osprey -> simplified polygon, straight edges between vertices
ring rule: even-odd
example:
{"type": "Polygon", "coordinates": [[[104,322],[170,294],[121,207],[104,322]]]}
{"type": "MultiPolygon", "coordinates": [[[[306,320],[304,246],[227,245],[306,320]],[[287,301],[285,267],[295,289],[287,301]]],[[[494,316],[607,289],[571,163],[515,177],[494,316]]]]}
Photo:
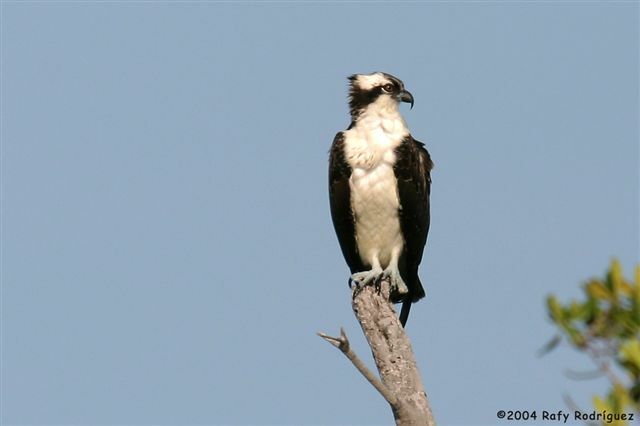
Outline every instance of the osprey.
{"type": "Polygon", "coordinates": [[[418,275],[418,268],[421,261],[430,223],[430,172],[433,166],[430,156],[423,144],[412,137],[398,108],[400,102],[408,102],[413,107],[414,98],[399,79],[386,73],[371,73],[350,76],[349,101],[351,123],[347,130],[337,133],[330,150],[329,187],[331,215],[342,252],[352,274],[348,282],[359,286],[377,284],[384,279],[390,280],[392,303],[403,303],[400,318],[402,325],[406,324],[411,304],[426,296],[418,275]]]}

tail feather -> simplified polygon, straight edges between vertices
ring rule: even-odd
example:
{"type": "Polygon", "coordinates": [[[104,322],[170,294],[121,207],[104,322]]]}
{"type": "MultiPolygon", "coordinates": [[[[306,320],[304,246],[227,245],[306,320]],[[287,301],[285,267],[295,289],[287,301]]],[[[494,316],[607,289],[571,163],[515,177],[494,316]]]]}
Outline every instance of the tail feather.
{"type": "Polygon", "coordinates": [[[405,328],[406,322],[407,322],[412,302],[409,298],[403,302],[399,319],[401,323],[403,328],[405,328]]]}
{"type": "Polygon", "coordinates": [[[405,296],[403,301],[399,319],[404,329],[407,322],[412,303],[416,302],[425,296],[425,292],[420,280],[416,274],[416,278],[412,286],[409,287],[409,294],[405,296]]]}
{"type": "Polygon", "coordinates": [[[410,289],[410,297],[413,302],[416,302],[421,299],[425,297],[426,294],[421,282],[419,278],[416,273],[416,279],[413,286],[410,289]]]}

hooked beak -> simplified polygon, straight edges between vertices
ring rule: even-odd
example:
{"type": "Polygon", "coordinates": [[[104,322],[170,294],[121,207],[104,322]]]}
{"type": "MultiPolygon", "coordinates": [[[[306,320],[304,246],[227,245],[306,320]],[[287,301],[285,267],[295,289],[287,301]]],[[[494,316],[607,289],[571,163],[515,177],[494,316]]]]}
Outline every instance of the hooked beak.
{"type": "Polygon", "coordinates": [[[414,99],[412,95],[409,91],[403,90],[398,93],[397,98],[399,101],[412,104],[411,105],[411,110],[413,107],[414,103],[414,99]]]}

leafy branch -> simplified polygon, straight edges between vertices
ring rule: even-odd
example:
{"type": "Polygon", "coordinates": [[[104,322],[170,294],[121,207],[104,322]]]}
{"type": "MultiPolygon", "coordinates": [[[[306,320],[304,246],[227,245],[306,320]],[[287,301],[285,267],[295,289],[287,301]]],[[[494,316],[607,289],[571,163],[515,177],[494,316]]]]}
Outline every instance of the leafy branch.
{"type": "MultiPolygon", "coordinates": [[[[582,285],[584,300],[573,300],[563,305],[553,294],[547,297],[547,312],[561,334],[550,341],[542,351],[546,353],[554,348],[564,339],[577,350],[589,356],[599,372],[610,380],[611,387],[605,397],[595,396],[592,403],[599,412],[620,413],[634,411],[640,414],[640,266],[636,267],[634,281],[624,279],[621,264],[615,259],[603,279],[593,278],[582,285]]],[[[626,421],[617,421],[617,425],[625,425],[626,421]]]]}

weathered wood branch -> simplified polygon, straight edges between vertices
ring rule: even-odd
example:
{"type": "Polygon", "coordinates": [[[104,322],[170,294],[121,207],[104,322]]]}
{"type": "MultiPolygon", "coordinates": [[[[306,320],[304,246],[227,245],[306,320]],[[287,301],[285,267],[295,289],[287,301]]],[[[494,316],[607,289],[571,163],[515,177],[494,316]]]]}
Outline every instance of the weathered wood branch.
{"type": "Polygon", "coordinates": [[[388,403],[392,405],[397,403],[395,397],[386,387],[365,365],[352,350],[349,342],[342,326],[340,332],[340,337],[332,337],[322,333],[317,334],[342,351],[345,355],[368,381],[375,387],[388,403]]]}
{"type": "Polygon", "coordinates": [[[383,396],[391,406],[397,426],[420,425],[433,426],[435,423],[420,376],[410,342],[396,315],[393,305],[389,301],[389,281],[383,281],[379,287],[369,286],[354,291],[352,306],[371,349],[381,380],[374,376],[362,363],[350,348],[348,340],[341,328],[341,337],[335,338],[319,333],[325,339],[341,350],[367,379],[383,396]]]}

